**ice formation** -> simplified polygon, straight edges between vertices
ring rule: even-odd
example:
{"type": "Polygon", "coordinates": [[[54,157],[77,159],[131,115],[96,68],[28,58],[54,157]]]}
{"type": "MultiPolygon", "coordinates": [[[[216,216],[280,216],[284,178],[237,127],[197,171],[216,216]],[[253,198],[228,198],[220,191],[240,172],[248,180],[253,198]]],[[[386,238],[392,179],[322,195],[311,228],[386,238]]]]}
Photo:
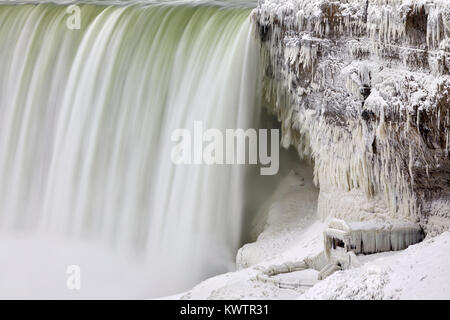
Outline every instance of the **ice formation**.
{"type": "MultiPolygon", "coordinates": [[[[152,276],[145,277],[148,290],[141,298],[149,298],[186,289],[205,278],[234,268],[234,257],[240,245],[246,209],[245,185],[253,175],[246,166],[178,166],[171,162],[171,133],[178,128],[193,129],[194,121],[202,121],[208,128],[253,128],[258,111],[258,46],[253,36],[249,16],[252,9],[221,6],[119,5],[81,4],[82,24],[80,31],[66,28],[66,6],[48,4],[1,4],[0,12],[0,234],[28,234],[32,241],[48,236],[62,243],[68,238],[102,243],[105,247],[128,253],[152,276]]],[[[0,272],[8,276],[8,281],[0,281],[0,296],[15,295],[23,298],[61,295],[53,286],[35,286],[40,280],[34,274],[53,280],[54,274],[41,261],[55,266],[72,253],[74,263],[93,260],[75,257],[78,246],[58,246],[68,251],[63,255],[53,254],[53,247],[46,246],[38,260],[21,258],[33,255],[34,245],[20,247],[21,251],[3,251],[0,272]],[[8,284],[17,285],[18,289],[10,290],[8,284]]],[[[81,295],[102,297],[120,294],[124,286],[114,285],[82,290],[81,295]]]]}
{"type": "Polygon", "coordinates": [[[368,220],[377,218],[419,222],[429,233],[440,229],[431,217],[437,216],[447,221],[450,217],[450,165],[449,142],[450,116],[450,2],[443,0],[403,0],[391,1],[375,0],[321,1],[293,0],[289,1],[261,0],[252,15],[261,43],[262,57],[266,64],[264,86],[268,107],[282,123],[282,141],[284,146],[292,145],[296,147],[301,157],[314,160],[314,181],[320,188],[318,212],[322,218],[337,217],[352,221],[368,220]]]}

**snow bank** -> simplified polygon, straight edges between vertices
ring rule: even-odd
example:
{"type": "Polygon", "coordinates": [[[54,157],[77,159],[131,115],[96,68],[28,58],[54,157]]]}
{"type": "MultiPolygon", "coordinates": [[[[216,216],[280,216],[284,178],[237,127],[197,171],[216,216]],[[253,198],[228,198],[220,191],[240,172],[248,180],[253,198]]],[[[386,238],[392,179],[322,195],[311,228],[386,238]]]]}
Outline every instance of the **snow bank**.
{"type": "Polygon", "coordinates": [[[296,170],[289,173],[280,184],[276,191],[262,208],[255,221],[255,229],[261,230],[256,242],[244,245],[238,252],[236,259],[238,269],[246,268],[268,259],[296,245],[299,240],[300,235],[298,231],[313,223],[316,219],[318,191],[312,181],[312,175],[306,163],[302,163],[296,170]]]}
{"type": "MultiPolygon", "coordinates": [[[[201,283],[188,292],[182,295],[180,299],[293,299],[308,287],[300,287],[292,289],[280,288],[279,283],[291,283],[293,274],[277,275],[272,278],[276,281],[268,282],[258,280],[258,275],[263,275],[264,271],[284,265],[294,265],[305,260],[310,261],[323,250],[322,231],[325,225],[318,221],[315,212],[318,190],[313,186],[312,175],[305,163],[303,163],[288,174],[279,185],[273,195],[267,202],[260,213],[259,219],[254,222],[263,224],[262,231],[256,242],[244,245],[237,254],[237,263],[239,271],[216,276],[201,283]]],[[[311,278],[311,274],[318,273],[309,269],[294,275],[295,281],[302,283],[311,284],[316,283],[311,278]]]]}

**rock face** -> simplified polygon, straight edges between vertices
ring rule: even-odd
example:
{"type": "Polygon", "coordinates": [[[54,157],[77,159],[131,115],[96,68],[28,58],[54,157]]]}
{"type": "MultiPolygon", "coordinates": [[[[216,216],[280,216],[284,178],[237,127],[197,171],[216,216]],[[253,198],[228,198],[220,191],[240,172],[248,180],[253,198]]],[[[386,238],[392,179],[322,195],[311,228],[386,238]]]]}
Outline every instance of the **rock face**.
{"type": "Polygon", "coordinates": [[[433,233],[448,229],[450,217],[450,2],[446,0],[288,0],[261,0],[252,14],[261,43],[265,72],[264,89],[268,108],[277,115],[282,124],[282,145],[294,145],[302,158],[311,158],[314,162],[314,179],[320,190],[318,209],[319,216],[323,218],[332,216],[349,220],[365,220],[375,218],[403,219],[421,223],[426,232],[433,233]]]}

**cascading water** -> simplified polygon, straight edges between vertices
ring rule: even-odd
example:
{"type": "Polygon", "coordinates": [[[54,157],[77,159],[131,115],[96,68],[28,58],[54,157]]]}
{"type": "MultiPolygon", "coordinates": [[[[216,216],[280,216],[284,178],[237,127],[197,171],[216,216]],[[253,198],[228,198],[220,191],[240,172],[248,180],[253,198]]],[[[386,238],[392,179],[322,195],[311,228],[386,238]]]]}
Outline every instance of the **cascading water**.
{"type": "MultiPolygon", "coordinates": [[[[245,166],[174,165],[171,161],[171,133],[178,128],[192,129],[195,120],[202,121],[206,128],[252,128],[258,102],[258,51],[253,39],[249,19],[250,9],[212,5],[191,6],[165,4],[112,6],[81,4],[81,29],[68,30],[66,7],[53,4],[0,5],[0,221],[2,235],[24,232],[39,247],[36,252],[44,252],[26,260],[22,245],[2,241],[0,279],[15,279],[8,282],[0,281],[1,296],[56,296],[65,290],[65,270],[50,265],[63,256],[73,264],[80,264],[70,253],[70,245],[58,250],[56,243],[72,239],[99,242],[139,257],[147,279],[145,295],[149,297],[180,291],[207,277],[233,268],[235,255],[240,243],[243,217],[245,166]],[[46,283],[49,293],[39,286],[21,289],[19,279],[30,272],[23,266],[29,263],[29,269],[48,269],[61,274],[55,284],[46,283]],[[17,271],[7,270],[8,265],[21,265],[17,271]],[[39,245],[45,234],[48,247],[39,245]]],[[[80,290],[82,297],[103,296],[121,289],[112,284],[115,279],[107,279],[106,289],[92,294],[80,290]]],[[[105,257],[104,272],[116,267],[105,257]]],[[[102,259],[100,253],[90,247],[90,255],[102,259]]],[[[85,281],[85,288],[95,281],[95,274],[85,281]]],[[[120,273],[113,273],[112,277],[120,277],[120,273]]]]}

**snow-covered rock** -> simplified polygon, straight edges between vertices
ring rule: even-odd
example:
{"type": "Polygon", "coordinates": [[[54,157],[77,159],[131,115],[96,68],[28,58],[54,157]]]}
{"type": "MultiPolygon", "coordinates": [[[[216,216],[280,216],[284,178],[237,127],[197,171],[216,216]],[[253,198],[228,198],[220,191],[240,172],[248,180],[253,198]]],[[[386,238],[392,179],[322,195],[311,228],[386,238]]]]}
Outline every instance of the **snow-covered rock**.
{"type": "Polygon", "coordinates": [[[399,253],[384,253],[367,256],[365,264],[359,268],[338,272],[316,285],[299,297],[301,299],[448,299],[450,295],[450,277],[447,271],[450,266],[450,253],[447,249],[450,243],[450,232],[446,231],[437,237],[428,239],[421,243],[414,245],[399,253]]]}
{"type": "Polygon", "coordinates": [[[443,0],[351,0],[343,1],[321,0],[261,0],[252,15],[262,46],[262,57],[265,68],[265,93],[268,107],[282,123],[282,141],[284,146],[294,145],[302,158],[311,158],[314,162],[314,179],[320,190],[317,213],[324,219],[331,216],[356,221],[378,218],[398,218],[420,223],[428,233],[439,233],[446,229],[441,227],[450,217],[450,39],[450,2],[443,0]]]}

